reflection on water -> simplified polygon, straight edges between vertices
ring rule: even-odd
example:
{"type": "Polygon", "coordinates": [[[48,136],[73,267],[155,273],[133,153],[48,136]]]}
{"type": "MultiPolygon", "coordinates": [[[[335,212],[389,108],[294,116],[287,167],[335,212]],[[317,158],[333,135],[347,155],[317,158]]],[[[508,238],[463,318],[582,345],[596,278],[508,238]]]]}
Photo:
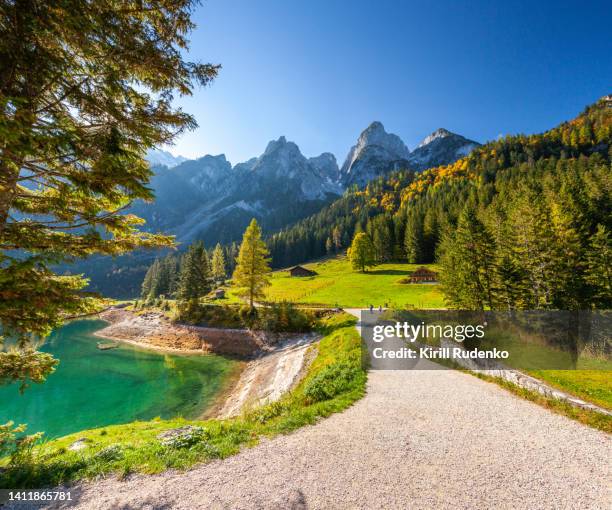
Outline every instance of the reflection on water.
{"type": "Polygon", "coordinates": [[[0,423],[12,420],[18,423],[27,423],[29,432],[44,431],[48,437],[56,437],[84,429],[157,417],[170,418],[179,415],[190,418],[199,416],[215,396],[233,364],[231,360],[217,356],[189,356],[173,355],[140,349],[121,344],[119,348],[104,351],[97,349],[96,344],[101,339],[91,334],[105,325],[97,320],[74,321],[52,334],[41,350],[52,353],[61,363],[44,384],[31,386],[20,396],[17,383],[0,389],[0,423]]]}

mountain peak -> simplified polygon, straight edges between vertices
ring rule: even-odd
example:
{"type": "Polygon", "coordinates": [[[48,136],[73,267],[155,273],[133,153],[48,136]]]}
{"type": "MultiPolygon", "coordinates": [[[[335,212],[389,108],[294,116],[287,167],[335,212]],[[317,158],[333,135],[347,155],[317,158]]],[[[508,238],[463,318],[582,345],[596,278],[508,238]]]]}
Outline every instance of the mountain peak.
{"type": "Polygon", "coordinates": [[[212,161],[218,161],[222,163],[226,163],[227,161],[226,155],[223,152],[222,154],[214,155],[207,154],[197,159],[197,161],[205,162],[212,161]]]}
{"type": "Polygon", "coordinates": [[[373,121],[360,135],[356,146],[354,156],[358,157],[360,152],[366,147],[375,145],[387,150],[391,153],[398,159],[407,157],[410,152],[401,139],[396,135],[391,133],[387,133],[383,125],[380,121],[373,121]]]}
{"type": "Polygon", "coordinates": [[[378,176],[403,166],[410,154],[409,150],[399,136],[391,133],[387,133],[382,123],[374,120],[360,135],[356,145],[351,148],[341,169],[341,180],[345,186],[354,185],[363,186],[369,181],[378,176]]]}
{"type": "Polygon", "coordinates": [[[385,132],[385,130],[383,124],[379,121],[374,121],[363,131],[366,132],[377,131],[381,131],[385,132]]]}
{"type": "Polygon", "coordinates": [[[444,128],[439,128],[429,135],[423,139],[417,147],[418,148],[425,146],[437,139],[445,138],[449,136],[458,136],[444,128]]]}
{"type": "Polygon", "coordinates": [[[439,128],[428,136],[414,149],[409,158],[412,168],[416,170],[423,170],[437,165],[447,164],[467,155],[480,144],[443,128],[439,128]]]}
{"type": "Polygon", "coordinates": [[[268,155],[278,150],[286,147],[295,148],[299,153],[299,149],[294,142],[287,141],[286,137],[284,135],[275,140],[271,140],[266,147],[265,152],[264,150],[264,155],[268,155]]]}

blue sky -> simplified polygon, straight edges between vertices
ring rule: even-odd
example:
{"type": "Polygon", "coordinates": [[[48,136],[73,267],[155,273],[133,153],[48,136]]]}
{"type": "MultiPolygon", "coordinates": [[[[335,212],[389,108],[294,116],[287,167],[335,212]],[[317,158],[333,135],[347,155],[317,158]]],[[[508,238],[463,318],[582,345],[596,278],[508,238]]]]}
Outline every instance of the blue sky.
{"type": "Polygon", "coordinates": [[[588,104],[612,90],[612,5],[609,1],[438,1],[242,0],[206,0],[193,15],[198,27],[191,37],[190,59],[223,64],[219,77],[209,88],[197,89],[192,97],[178,99],[178,104],[196,116],[200,128],[182,136],[170,150],[188,157],[224,153],[233,164],[261,154],[268,141],[283,135],[296,142],[307,157],[327,151],[334,153],[340,164],[362,130],[373,120],[380,120],[390,132],[398,134],[411,149],[428,134],[440,126],[482,142],[504,134],[540,132],[576,115],[588,104]]]}

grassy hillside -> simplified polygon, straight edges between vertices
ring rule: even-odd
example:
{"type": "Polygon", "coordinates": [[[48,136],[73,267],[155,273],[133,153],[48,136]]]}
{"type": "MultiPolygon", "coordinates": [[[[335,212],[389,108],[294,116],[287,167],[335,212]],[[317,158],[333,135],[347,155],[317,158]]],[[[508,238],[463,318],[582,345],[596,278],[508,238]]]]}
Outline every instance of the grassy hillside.
{"type": "MultiPolygon", "coordinates": [[[[443,297],[436,284],[407,284],[399,282],[420,266],[406,263],[383,263],[363,274],[352,270],[346,257],[342,256],[315,263],[306,264],[303,266],[316,272],[316,276],[310,277],[292,278],[286,270],[273,273],[272,284],[267,292],[267,301],[287,301],[306,304],[361,308],[367,307],[371,304],[376,307],[387,304],[395,307],[434,308],[444,308],[443,297]]],[[[427,267],[436,268],[432,264],[427,267]]]]}

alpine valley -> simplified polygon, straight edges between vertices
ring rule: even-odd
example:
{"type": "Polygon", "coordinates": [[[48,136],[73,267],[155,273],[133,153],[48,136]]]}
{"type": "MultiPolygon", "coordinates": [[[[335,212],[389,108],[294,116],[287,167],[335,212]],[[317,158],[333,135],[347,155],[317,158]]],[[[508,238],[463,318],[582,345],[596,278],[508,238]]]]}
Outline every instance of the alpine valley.
{"type": "MultiPolygon", "coordinates": [[[[370,181],[400,169],[419,171],[438,165],[451,163],[466,155],[481,144],[441,128],[427,137],[411,152],[398,135],[386,132],[381,122],[371,123],[360,135],[356,143],[349,151],[341,168],[332,153],[325,153],[309,158],[302,154],[297,144],[282,137],[269,142],[262,155],[232,166],[224,154],[207,155],[191,161],[162,150],[149,151],[147,157],[154,173],[150,184],[156,197],[153,203],[136,202],[130,212],[146,220],[143,230],[174,235],[180,247],[201,239],[207,247],[238,241],[251,219],[256,218],[266,234],[271,234],[317,212],[338,198],[349,188],[362,188],[370,181]]],[[[117,258],[93,258],[73,265],[70,271],[83,272],[90,278],[90,288],[113,297],[129,297],[138,294],[145,268],[157,254],[148,251],[117,258]]]]}

